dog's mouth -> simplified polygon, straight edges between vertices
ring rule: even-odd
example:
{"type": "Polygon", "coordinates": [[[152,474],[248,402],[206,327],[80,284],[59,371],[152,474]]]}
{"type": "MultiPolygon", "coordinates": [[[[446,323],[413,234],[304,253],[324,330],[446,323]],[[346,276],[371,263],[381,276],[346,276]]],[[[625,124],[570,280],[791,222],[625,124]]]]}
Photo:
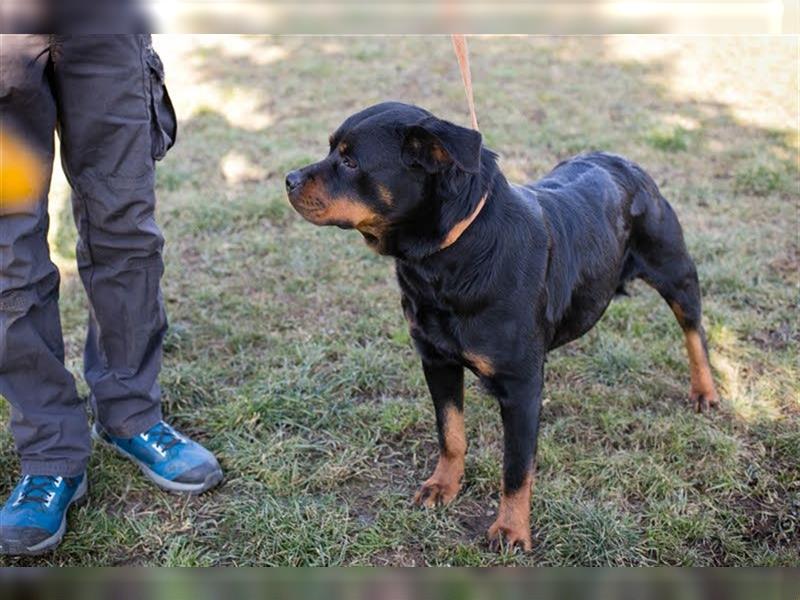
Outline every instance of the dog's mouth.
{"type": "Polygon", "coordinates": [[[388,224],[385,219],[370,208],[363,204],[346,197],[332,199],[315,194],[304,193],[289,193],[290,202],[294,208],[304,219],[317,226],[334,226],[343,230],[358,230],[369,247],[377,251],[381,248],[383,234],[388,224]]]}
{"type": "Polygon", "coordinates": [[[371,246],[377,246],[381,240],[377,236],[370,233],[364,231],[360,231],[360,232],[364,239],[367,244],[371,246]]]}
{"type": "Polygon", "coordinates": [[[334,226],[340,229],[345,230],[350,230],[354,228],[353,224],[347,221],[330,221],[322,224],[327,225],[334,226]]]}

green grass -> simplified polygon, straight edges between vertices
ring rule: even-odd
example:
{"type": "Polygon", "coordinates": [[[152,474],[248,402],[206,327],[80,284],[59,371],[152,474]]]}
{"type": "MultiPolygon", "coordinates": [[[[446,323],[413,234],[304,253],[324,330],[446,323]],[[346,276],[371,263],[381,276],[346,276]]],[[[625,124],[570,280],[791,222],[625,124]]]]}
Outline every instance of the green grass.
{"type": "Polygon", "coordinates": [[[690,144],[689,140],[690,136],[690,132],[681,127],[677,127],[668,130],[662,129],[653,129],[647,136],[647,142],[654,148],[667,152],[678,152],[687,150],[690,144]]]}
{"type": "Polygon", "coordinates": [[[739,191],[753,195],[762,196],[781,189],[785,187],[787,192],[791,192],[786,183],[783,173],[770,166],[760,165],[748,166],[736,172],[735,179],[735,188],[739,191]]]}
{"type": "MultiPolygon", "coordinates": [[[[469,449],[464,490],[452,506],[428,512],[411,508],[410,499],[436,463],[436,436],[431,403],[403,320],[391,261],[372,254],[353,232],[313,228],[292,211],[283,194],[283,173],[324,154],[328,135],[350,112],[389,97],[415,102],[457,122],[468,122],[460,81],[448,38],[288,38],[255,38],[246,53],[213,37],[182,41],[158,39],[181,122],[178,143],[158,169],[159,218],[167,240],[164,291],[171,322],[162,377],[165,411],[171,420],[216,451],[227,474],[223,486],[199,498],[180,498],[153,490],[134,467],[101,447],[92,456],[90,502],[71,514],[69,532],[57,554],[34,560],[1,559],[1,565],[214,565],[800,565],[800,450],[797,303],[798,278],[796,132],[747,121],[742,108],[705,92],[690,97],[677,89],[677,63],[718,57],[702,69],[738,91],[736,98],[784,99],[788,106],[743,106],[791,111],[792,89],[755,87],[750,64],[735,58],[744,39],[674,39],[674,53],[636,60],[620,58],[604,38],[482,38],[471,41],[476,98],[482,130],[513,181],[533,180],[571,153],[600,147],[632,157],[652,173],[681,219],[701,280],[713,365],[724,401],[719,411],[698,417],[688,403],[688,370],[680,333],[668,308],[644,283],[631,285],[631,297],[614,302],[594,331],[549,356],[532,516],[535,549],[531,555],[490,553],[484,537],[497,506],[503,442],[497,405],[469,378],[465,405],[469,449]],[[245,166],[241,176],[225,167],[232,154],[245,166]]],[[[69,367],[79,376],[87,305],[75,270],[65,269],[61,304],[69,367]]],[[[54,217],[54,251],[69,265],[76,235],[66,207],[54,217]]],[[[19,468],[10,437],[0,432],[0,494],[10,491],[19,468]]],[[[778,42],[746,53],[795,60],[797,43],[778,42]]]]}

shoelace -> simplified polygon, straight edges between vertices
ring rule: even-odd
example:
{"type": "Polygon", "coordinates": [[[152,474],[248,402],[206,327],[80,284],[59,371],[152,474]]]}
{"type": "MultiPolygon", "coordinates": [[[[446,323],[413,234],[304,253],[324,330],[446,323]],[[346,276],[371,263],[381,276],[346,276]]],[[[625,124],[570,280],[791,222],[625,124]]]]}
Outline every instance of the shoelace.
{"type": "Polygon", "coordinates": [[[14,506],[18,506],[28,503],[39,504],[43,506],[49,507],[56,493],[54,488],[59,488],[64,480],[61,476],[25,476],[22,489],[18,498],[14,503],[14,506]]]}
{"type": "Polygon", "coordinates": [[[163,456],[171,448],[183,442],[182,437],[166,423],[160,422],[153,427],[141,436],[145,441],[149,443],[163,456]]]}

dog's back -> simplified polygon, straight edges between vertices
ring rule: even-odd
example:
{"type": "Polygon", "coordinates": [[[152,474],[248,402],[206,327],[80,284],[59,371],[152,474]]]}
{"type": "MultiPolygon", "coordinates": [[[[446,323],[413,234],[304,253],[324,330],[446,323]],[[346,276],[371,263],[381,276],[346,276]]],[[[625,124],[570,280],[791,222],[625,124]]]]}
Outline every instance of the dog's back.
{"type": "Polygon", "coordinates": [[[636,217],[647,206],[650,213],[656,210],[661,197],[654,183],[638,166],[619,156],[603,153],[592,153],[577,156],[562,162],[543,178],[522,188],[533,202],[539,206],[548,232],[550,253],[546,280],[548,299],[545,317],[554,330],[551,348],[559,346],[585,333],[600,317],[622,284],[622,276],[629,261],[631,234],[636,217]]]}

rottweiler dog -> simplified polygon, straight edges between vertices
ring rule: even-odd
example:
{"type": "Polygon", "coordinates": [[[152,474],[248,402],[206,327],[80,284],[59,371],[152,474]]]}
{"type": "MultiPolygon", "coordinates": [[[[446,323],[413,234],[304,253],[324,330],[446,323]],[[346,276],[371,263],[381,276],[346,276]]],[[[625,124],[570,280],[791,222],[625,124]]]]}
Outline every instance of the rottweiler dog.
{"type": "Polygon", "coordinates": [[[438,118],[422,108],[395,101],[375,105],[348,118],[331,136],[328,157],[286,175],[289,202],[312,224],[357,229],[371,249],[394,258],[402,305],[434,404],[438,428],[439,456],[435,471],[414,496],[415,504],[430,507],[451,502],[460,490],[467,446],[463,419],[464,367],[475,373],[499,402],[504,432],[503,474],[498,515],[488,532],[492,544],[531,549],[530,504],[546,353],[588,332],[628,281],[639,277],[657,290],[669,305],[683,331],[689,361],[691,401],[699,412],[718,403],[701,322],[701,297],[696,269],[685,245],[679,220],[651,177],[634,163],[614,154],[594,152],[564,160],[540,181],[524,186],[508,182],[498,167],[496,154],[483,146],[481,133],[438,118]]]}

